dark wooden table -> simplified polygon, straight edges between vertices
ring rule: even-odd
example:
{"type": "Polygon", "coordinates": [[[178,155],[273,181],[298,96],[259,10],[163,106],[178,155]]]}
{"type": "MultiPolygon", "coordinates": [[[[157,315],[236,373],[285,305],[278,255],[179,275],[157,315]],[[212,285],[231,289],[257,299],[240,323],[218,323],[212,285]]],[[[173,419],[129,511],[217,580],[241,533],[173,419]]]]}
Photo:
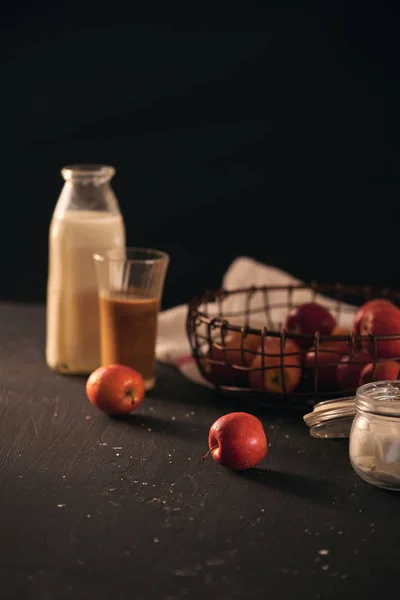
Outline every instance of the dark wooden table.
{"type": "Polygon", "coordinates": [[[159,365],[157,385],[137,412],[126,420],[113,420],[95,410],[86,399],[83,378],[58,376],[47,369],[44,360],[44,308],[36,306],[0,305],[0,412],[1,446],[0,464],[1,542],[0,582],[2,599],[56,600],[71,599],[209,599],[259,598],[330,599],[377,598],[385,589],[397,589],[400,553],[399,517],[400,507],[398,494],[379,490],[359,480],[348,462],[348,440],[313,440],[300,417],[255,412],[263,419],[270,445],[269,456],[260,467],[238,475],[223,468],[210,459],[202,463],[200,457],[207,449],[208,428],[219,415],[244,407],[187,381],[172,369],[159,365]]]}

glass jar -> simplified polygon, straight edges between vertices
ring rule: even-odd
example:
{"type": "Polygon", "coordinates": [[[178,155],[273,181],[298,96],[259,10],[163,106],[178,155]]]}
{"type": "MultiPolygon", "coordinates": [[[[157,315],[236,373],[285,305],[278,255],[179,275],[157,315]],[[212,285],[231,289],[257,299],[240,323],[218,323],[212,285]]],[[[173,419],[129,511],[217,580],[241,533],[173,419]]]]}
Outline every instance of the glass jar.
{"type": "Polygon", "coordinates": [[[125,247],[125,228],[117,199],[110,185],[110,181],[116,171],[113,167],[105,165],[71,165],[63,168],[61,172],[65,182],[54,211],[49,232],[49,255],[46,316],[46,360],[49,367],[56,372],[70,374],[89,374],[100,365],[100,348],[98,294],[93,255],[125,247]]]}
{"type": "Polygon", "coordinates": [[[356,393],[356,412],[350,432],[349,453],[351,463],[355,471],[362,479],[371,484],[379,487],[394,490],[400,490],[400,381],[380,381],[373,383],[369,383],[359,387],[356,393]]]}

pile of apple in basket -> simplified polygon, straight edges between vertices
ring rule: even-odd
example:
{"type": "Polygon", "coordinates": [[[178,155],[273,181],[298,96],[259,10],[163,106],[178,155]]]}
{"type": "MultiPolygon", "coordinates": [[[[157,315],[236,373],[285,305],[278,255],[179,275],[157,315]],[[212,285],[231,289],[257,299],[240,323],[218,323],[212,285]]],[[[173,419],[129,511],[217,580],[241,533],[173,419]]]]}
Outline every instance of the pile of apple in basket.
{"type": "Polygon", "coordinates": [[[400,309],[388,299],[377,298],[366,302],[357,310],[351,328],[338,327],[336,318],[330,310],[317,302],[306,302],[289,310],[284,326],[280,332],[249,333],[246,328],[229,328],[212,341],[198,360],[203,375],[215,386],[224,388],[258,390],[274,395],[302,395],[310,392],[343,395],[354,392],[358,386],[368,382],[398,378],[400,366],[400,309]]]}

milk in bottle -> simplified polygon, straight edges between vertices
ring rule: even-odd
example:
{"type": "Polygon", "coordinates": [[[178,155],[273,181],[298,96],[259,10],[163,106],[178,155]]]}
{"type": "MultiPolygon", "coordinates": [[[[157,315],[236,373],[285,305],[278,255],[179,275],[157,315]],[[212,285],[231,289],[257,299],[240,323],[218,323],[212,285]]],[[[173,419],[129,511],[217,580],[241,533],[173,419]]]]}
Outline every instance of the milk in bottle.
{"type": "Polygon", "coordinates": [[[47,290],[46,360],[49,367],[56,372],[74,374],[88,374],[100,365],[99,315],[98,295],[93,254],[125,247],[125,227],[116,197],[110,185],[110,181],[115,172],[114,168],[106,165],[74,165],[63,168],[62,172],[65,182],[52,217],[49,234],[49,264],[47,290]]]}

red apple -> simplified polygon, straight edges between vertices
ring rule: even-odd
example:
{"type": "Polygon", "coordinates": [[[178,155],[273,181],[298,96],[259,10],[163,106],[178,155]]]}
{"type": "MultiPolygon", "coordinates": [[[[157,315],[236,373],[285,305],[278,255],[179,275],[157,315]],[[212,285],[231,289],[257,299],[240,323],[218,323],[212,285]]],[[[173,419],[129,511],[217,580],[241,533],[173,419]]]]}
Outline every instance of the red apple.
{"type": "Polygon", "coordinates": [[[354,318],[353,324],[353,328],[354,332],[358,335],[362,335],[369,332],[367,331],[363,333],[362,330],[363,329],[362,325],[366,318],[370,315],[381,311],[387,309],[396,309],[397,307],[390,301],[384,298],[377,298],[366,302],[359,307],[354,318]]]}
{"type": "Polygon", "coordinates": [[[367,363],[371,362],[371,357],[368,353],[361,351],[354,354],[351,359],[349,355],[342,357],[337,366],[336,374],[337,378],[337,384],[341,390],[345,390],[354,391],[358,386],[361,372],[367,363]]]}
{"type": "Polygon", "coordinates": [[[203,366],[206,372],[208,379],[213,383],[221,385],[245,385],[247,382],[247,372],[233,369],[231,365],[245,366],[249,367],[260,344],[260,335],[248,334],[242,338],[242,333],[229,331],[224,338],[224,345],[221,340],[214,343],[212,347],[208,349],[204,357],[203,366]],[[219,362],[209,362],[210,360],[219,362]],[[243,346],[243,354],[241,349],[243,346]]]}
{"type": "Polygon", "coordinates": [[[344,335],[348,336],[352,333],[351,329],[344,327],[338,326],[334,328],[331,333],[332,336],[344,336],[344,335]]]}
{"type": "MultiPolygon", "coordinates": [[[[394,339],[382,340],[376,340],[376,350],[377,358],[400,358],[400,311],[397,307],[383,306],[373,312],[368,312],[359,322],[360,335],[372,334],[375,336],[385,336],[389,335],[398,336],[394,339]]],[[[372,340],[365,343],[366,348],[373,357],[375,344],[372,340]]]]}
{"type": "Polygon", "coordinates": [[[87,396],[92,404],[102,411],[110,415],[122,415],[127,414],[136,409],[143,400],[145,395],[145,386],[143,378],[141,374],[132,368],[122,365],[116,364],[109,365],[100,367],[91,373],[86,383],[86,390],[87,396]]]}
{"type": "Polygon", "coordinates": [[[318,347],[318,353],[316,357],[316,348],[312,348],[305,354],[304,365],[309,371],[310,376],[313,378],[315,374],[315,370],[317,370],[317,381],[318,389],[329,390],[333,390],[337,389],[337,366],[341,359],[349,353],[349,348],[346,341],[337,340],[339,341],[331,341],[321,342],[318,347]]]}
{"type": "Polygon", "coordinates": [[[280,338],[271,338],[267,337],[264,341],[264,370],[261,345],[251,365],[253,370],[249,371],[249,380],[250,386],[256,389],[265,389],[271,393],[280,394],[284,393],[289,394],[294,391],[301,379],[301,371],[300,350],[296,344],[289,339],[285,340],[285,343],[282,354],[281,349],[281,342],[280,338]]]}
{"type": "MultiPolygon", "coordinates": [[[[313,336],[317,332],[329,335],[336,325],[336,320],[332,313],[325,307],[315,302],[309,302],[293,308],[289,313],[286,320],[286,329],[290,332],[313,336]]],[[[295,339],[296,344],[303,348],[307,348],[311,346],[314,338],[310,337],[309,339],[295,339]]]]}
{"type": "Polygon", "coordinates": [[[210,429],[208,438],[209,452],[217,463],[230,469],[239,471],[253,467],[259,463],[267,454],[267,439],[261,422],[258,418],[251,414],[243,412],[234,412],[229,414],[224,415],[214,422],[210,429]]]}
{"type": "Polygon", "coordinates": [[[397,380],[399,375],[400,365],[395,361],[388,361],[384,362],[379,362],[374,365],[374,363],[368,363],[363,369],[360,376],[359,383],[360,386],[364,384],[369,383],[376,381],[397,380]]]}

